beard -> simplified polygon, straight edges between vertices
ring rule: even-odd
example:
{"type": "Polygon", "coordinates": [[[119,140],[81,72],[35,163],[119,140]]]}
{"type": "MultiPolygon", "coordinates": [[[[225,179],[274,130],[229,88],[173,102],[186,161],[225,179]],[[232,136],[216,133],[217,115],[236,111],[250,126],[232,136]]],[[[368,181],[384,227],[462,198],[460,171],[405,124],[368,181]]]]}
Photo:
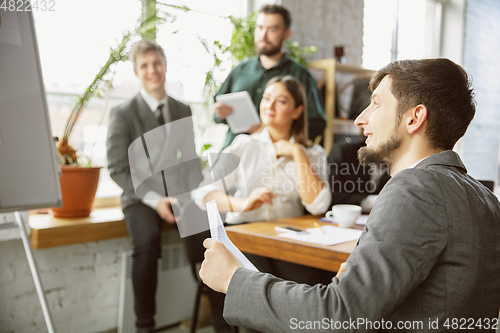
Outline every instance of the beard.
{"type": "Polygon", "coordinates": [[[274,45],[270,44],[269,46],[265,47],[258,47],[257,45],[257,54],[260,56],[264,55],[265,56],[273,56],[281,52],[282,46],[282,42],[278,45],[274,45]]]}
{"type": "Polygon", "coordinates": [[[391,167],[393,156],[396,149],[400,147],[402,140],[394,134],[393,136],[376,148],[371,148],[367,146],[363,147],[358,150],[358,158],[361,164],[367,166],[370,164],[374,164],[388,171],[391,167]]]}

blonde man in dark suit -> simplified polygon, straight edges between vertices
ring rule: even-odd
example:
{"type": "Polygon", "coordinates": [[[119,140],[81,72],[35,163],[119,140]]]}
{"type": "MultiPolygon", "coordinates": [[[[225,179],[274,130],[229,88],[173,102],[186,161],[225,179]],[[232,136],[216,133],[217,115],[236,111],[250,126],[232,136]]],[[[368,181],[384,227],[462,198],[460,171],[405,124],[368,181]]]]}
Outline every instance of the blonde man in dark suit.
{"type": "Polygon", "coordinates": [[[190,107],[168,96],[165,89],[166,73],[166,59],[163,49],[153,41],[142,40],[131,51],[131,58],[135,73],[141,82],[140,92],[130,100],[112,110],[108,129],[107,148],[108,167],[112,178],[123,190],[121,201],[127,227],[133,243],[133,259],[132,278],[135,300],[136,324],[138,332],[149,332],[154,329],[155,299],[157,280],[157,261],[161,252],[161,234],[162,226],[165,221],[172,224],[177,222],[170,205],[177,203],[177,199],[168,196],[167,191],[171,193],[184,193],[196,187],[201,180],[201,167],[199,163],[191,163],[189,168],[178,169],[154,174],[138,186],[134,181],[130,171],[134,169],[134,163],[148,165],[148,161],[139,161],[140,156],[129,156],[130,148],[148,133],[167,123],[174,122],[183,124],[183,141],[170,138],[168,142],[152,142],[157,147],[147,146],[149,152],[163,145],[173,145],[177,147],[166,147],[176,152],[178,156],[166,156],[175,159],[182,156],[176,163],[182,163],[186,157],[196,156],[195,150],[190,107]],[[165,183],[169,184],[166,189],[165,183]]]}

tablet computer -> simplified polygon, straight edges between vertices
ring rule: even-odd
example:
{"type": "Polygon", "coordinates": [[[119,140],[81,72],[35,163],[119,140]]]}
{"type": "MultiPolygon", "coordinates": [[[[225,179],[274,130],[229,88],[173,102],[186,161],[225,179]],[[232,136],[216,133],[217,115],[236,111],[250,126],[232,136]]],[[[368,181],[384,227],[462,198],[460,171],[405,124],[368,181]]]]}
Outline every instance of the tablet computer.
{"type": "Polygon", "coordinates": [[[233,108],[233,113],[226,118],[226,121],[230,128],[231,132],[236,134],[241,133],[246,133],[251,126],[261,122],[260,118],[249,94],[246,90],[239,92],[215,96],[217,102],[229,105],[233,108]]]}

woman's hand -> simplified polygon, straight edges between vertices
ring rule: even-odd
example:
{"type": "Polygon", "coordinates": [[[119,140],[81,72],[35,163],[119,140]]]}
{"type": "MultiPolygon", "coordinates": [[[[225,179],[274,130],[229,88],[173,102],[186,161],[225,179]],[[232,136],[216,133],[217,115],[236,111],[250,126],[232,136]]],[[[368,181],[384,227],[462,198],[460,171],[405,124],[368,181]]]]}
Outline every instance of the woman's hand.
{"type": "Polygon", "coordinates": [[[266,203],[273,205],[272,204],[272,199],[276,197],[269,188],[263,187],[258,187],[253,189],[249,197],[245,200],[244,207],[243,211],[250,211],[255,209],[266,203]]]}
{"type": "Polygon", "coordinates": [[[286,140],[282,139],[274,143],[274,144],[276,151],[277,157],[286,156],[292,156],[296,153],[298,149],[301,149],[300,145],[296,143],[292,143],[288,140],[286,140]]]}

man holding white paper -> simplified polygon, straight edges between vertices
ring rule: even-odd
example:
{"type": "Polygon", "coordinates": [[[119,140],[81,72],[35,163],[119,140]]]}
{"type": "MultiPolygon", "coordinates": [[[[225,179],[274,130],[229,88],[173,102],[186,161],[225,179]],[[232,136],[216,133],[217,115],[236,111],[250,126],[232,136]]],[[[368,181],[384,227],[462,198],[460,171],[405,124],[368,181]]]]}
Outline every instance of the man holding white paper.
{"type": "MultiPolygon", "coordinates": [[[[269,80],[277,76],[291,75],[298,79],[305,88],[307,96],[308,130],[310,139],[314,140],[318,135],[322,135],[326,125],[324,112],[320,100],[320,95],[317,89],[317,83],[306,68],[289,58],[287,54],[282,51],[283,42],[290,37],[291,14],[284,7],[277,5],[265,5],[261,9],[257,19],[254,36],[257,55],[250,59],[241,63],[233,69],[215,96],[236,92],[248,91],[257,110],[263,96],[264,88],[269,80]]],[[[223,103],[216,103],[214,120],[218,123],[225,123],[227,118],[233,111],[232,107],[223,103]]],[[[223,148],[227,147],[237,135],[229,130],[223,148]]],[[[252,134],[259,128],[260,124],[248,124],[248,133],[252,134]]]]}
{"type": "Polygon", "coordinates": [[[228,323],[247,327],[264,332],[328,332],[336,330],[346,332],[396,331],[401,332],[444,332],[459,330],[463,324],[477,332],[493,332],[498,325],[498,312],[500,305],[500,231],[500,201],[491,191],[469,175],[459,156],[452,149],[459,138],[463,136],[475,113],[474,94],[466,71],[448,59],[399,60],[379,70],[371,79],[370,87],[373,92],[370,105],[356,118],[355,124],[364,130],[367,146],[358,151],[361,163],[388,163],[392,177],[380,193],[356,247],[330,284],[310,286],[281,280],[270,275],[246,270],[221,242],[210,239],[205,240],[206,254],[200,272],[202,280],[212,288],[225,293],[224,317],[228,323]]]}
{"type": "Polygon", "coordinates": [[[231,241],[227,236],[216,202],[213,200],[206,203],[207,212],[211,234],[211,238],[214,239],[219,240],[226,248],[230,250],[233,255],[243,264],[243,267],[255,271],[259,271],[244,255],[231,241]]]}

